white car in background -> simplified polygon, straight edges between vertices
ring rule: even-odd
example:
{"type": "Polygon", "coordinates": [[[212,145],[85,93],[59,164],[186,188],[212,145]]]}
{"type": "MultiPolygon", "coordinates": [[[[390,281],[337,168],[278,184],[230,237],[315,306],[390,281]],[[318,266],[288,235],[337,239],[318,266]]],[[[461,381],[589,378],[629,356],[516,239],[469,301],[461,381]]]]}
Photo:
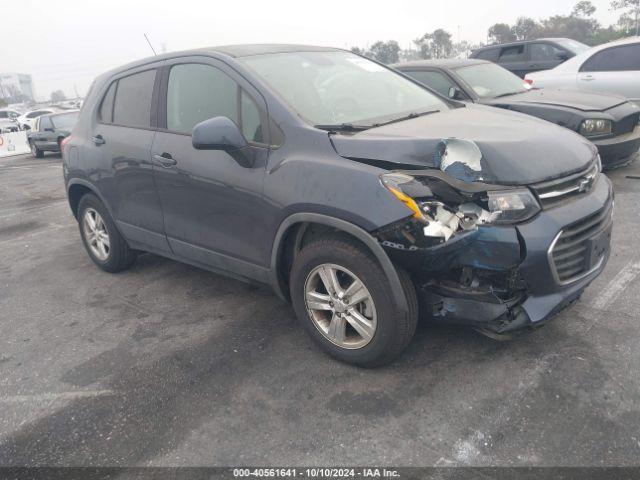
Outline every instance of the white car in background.
{"type": "Polygon", "coordinates": [[[59,112],[59,109],[45,108],[29,111],[20,116],[17,120],[19,125],[21,129],[28,130],[33,128],[35,124],[36,119],[41,116],[46,114],[57,113],[59,112]]]}
{"type": "Polygon", "coordinates": [[[612,42],[594,47],[570,59],[550,70],[540,71],[527,74],[524,79],[534,87],[543,88],[547,87],[558,88],[566,88],[615,94],[626,97],[640,106],[640,37],[636,36],[612,42]]]}

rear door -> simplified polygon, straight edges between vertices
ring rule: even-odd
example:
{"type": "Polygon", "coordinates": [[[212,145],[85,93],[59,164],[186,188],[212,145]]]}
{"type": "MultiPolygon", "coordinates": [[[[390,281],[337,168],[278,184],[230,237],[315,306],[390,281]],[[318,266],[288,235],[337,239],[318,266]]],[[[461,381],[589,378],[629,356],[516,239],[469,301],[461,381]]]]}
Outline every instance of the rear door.
{"type": "Polygon", "coordinates": [[[589,90],[620,95],[640,105],[640,43],[610,47],[595,53],[583,63],[577,76],[577,82],[580,89],[589,90]]]}
{"type": "Polygon", "coordinates": [[[265,230],[262,192],[266,162],[269,150],[266,135],[266,105],[260,94],[242,77],[224,63],[208,57],[188,57],[169,61],[164,68],[159,111],[159,130],[153,144],[156,183],[164,214],[165,232],[173,253],[192,262],[212,268],[236,273],[242,276],[264,280],[269,254],[259,246],[267,243],[259,241],[265,230]],[[243,166],[231,154],[221,150],[197,150],[193,147],[191,134],[194,126],[204,120],[220,116],[228,117],[238,125],[250,146],[244,153],[253,156],[254,166],[243,166]]]}
{"type": "Polygon", "coordinates": [[[528,53],[528,72],[551,69],[563,62],[570,56],[569,52],[549,42],[535,42],[527,45],[528,53]]]}
{"type": "Polygon", "coordinates": [[[87,139],[89,154],[93,156],[90,165],[96,165],[95,180],[108,205],[121,232],[137,248],[151,250],[169,251],[163,232],[163,218],[154,182],[151,149],[155,131],[154,91],[157,95],[156,76],[161,63],[128,71],[114,78],[109,86],[105,88],[91,137],[87,139]]]}
{"type": "Polygon", "coordinates": [[[529,72],[525,46],[523,43],[518,45],[513,45],[501,47],[498,56],[497,63],[524,79],[525,74],[529,72]]]}
{"type": "Polygon", "coordinates": [[[35,143],[37,147],[43,150],[57,149],[57,144],[54,133],[54,127],[50,115],[45,115],[36,119],[36,122],[34,128],[35,143]]]}

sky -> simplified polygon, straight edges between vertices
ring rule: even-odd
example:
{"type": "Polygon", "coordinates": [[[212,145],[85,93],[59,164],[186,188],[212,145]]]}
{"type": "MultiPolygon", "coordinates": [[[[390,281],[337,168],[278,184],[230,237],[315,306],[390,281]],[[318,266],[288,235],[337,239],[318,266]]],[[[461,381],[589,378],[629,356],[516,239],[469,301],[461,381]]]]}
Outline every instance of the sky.
{"type": "MultiPolygon", "coordinates": [[[[289,43],[310,44],[346,48],[369,45],[378,40],[397,40],[402,48],[410,48],[412,40],[438,28],[443,28],[453,34],[453,40],[486,41],[487,29],[496,22],[514,23],[518,16],[529,16],[537,19],[556,14],[568,14],[577,0],[323,0],[311,2],[302,0],[208,0],[102,0],[31,0],[9,1],[4,0],[1,11],[3,40],[0,47],[0,72],[31,73],[39,101],[48,99],[52,91],[60,89],[69,97],[75,96],[75,89],[83,97],[95,76],[109,69],[153,54],[143,35],[147,34],[156,51],[174,51],[208,46],[247,43],[289,43]]],[[[595,16],[604,26],[614,23],[618,14],[609,10],[610,0],[591,0],[597,8],[595,16]]]]}

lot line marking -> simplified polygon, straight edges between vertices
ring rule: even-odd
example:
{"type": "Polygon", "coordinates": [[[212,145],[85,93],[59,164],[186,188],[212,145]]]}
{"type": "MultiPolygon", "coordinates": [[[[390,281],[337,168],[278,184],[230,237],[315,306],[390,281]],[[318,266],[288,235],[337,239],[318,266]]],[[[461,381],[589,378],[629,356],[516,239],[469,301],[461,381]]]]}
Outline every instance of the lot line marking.
{"type": "Polygon", "coordinates": [[[111,390],[95,390],[93,391],[74,391],[53,393],[49,393],[26,395],[17,395],[5,397],[0,397],[0,403],[14,403],[37,402],[60,400],[73,400],[83,398],[90,398],[102,396],[111,396],[116,394],[111,390]]]}
{"type": "Polygon", "coordinates": [[[629,262],[611,281],[603,290],[601,294],[592,303],[592,307],[601,310],[605,309],[613,303],[633,280],[640,274],[640,262],[629,262]]]}

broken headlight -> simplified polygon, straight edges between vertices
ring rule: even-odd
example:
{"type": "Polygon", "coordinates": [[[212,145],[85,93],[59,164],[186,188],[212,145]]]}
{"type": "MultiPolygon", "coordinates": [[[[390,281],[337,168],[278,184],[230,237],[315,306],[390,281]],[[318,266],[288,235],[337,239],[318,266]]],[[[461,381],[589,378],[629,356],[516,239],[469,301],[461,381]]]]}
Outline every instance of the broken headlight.
{"type": "Polygon", "coordinates": [[[413,212],[413,217],[423,222],[427,221],[422,210],[414,199],[415,198],[432,196],[431,190],[412,176],[400,173],[388,173],[380,176],[381,181],[385,188],[391,192],[397,199],[413,212]]]}
{"type": "Polygon", "coordinates": [[[520,189],[499,191],[488,191],[488,206],[493,218],[491,223],[502,224],[521,222],[529,219],[535,215],[541,210],[538,202],[530,190],[524,188],[520,189]]]}
{"type": "Polygon", "coordinates": [[[612,130],[612,123],[610,120],[602,119],[585,119],[581,124],[579,130],[580,134],[587,137],[603,135],[611,134],[612,130]]]}

